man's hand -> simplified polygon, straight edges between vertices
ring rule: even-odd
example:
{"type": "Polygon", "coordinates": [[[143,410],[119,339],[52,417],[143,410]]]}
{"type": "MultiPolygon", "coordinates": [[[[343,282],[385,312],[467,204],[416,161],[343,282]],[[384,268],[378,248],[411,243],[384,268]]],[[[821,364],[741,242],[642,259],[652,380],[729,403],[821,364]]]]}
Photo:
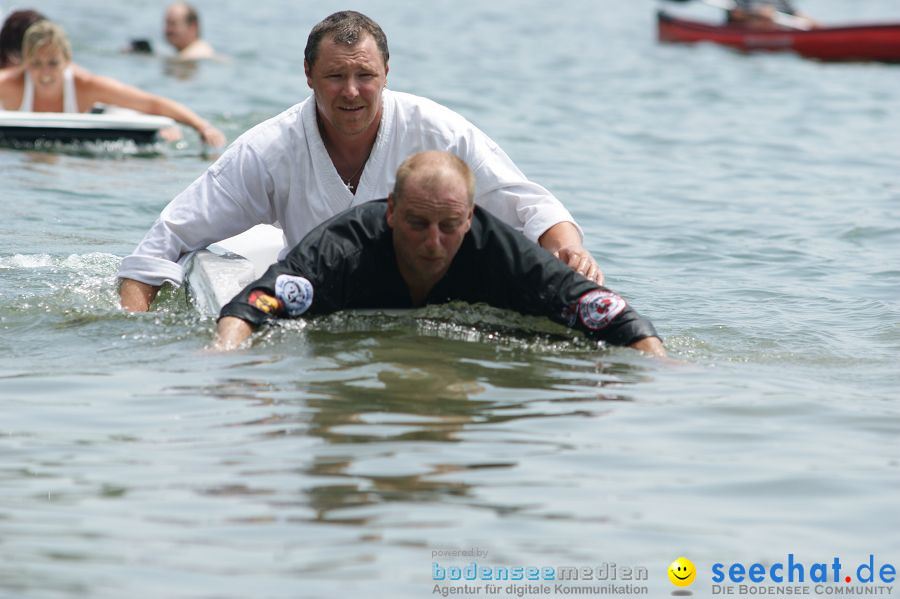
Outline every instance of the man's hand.
{"type": "Polygon", "coordinates": [[[151,285],[131,279],[123,278],[119,287],[120,303],[121,307],[126,310],[132,312],[144,312],[148,311],[152,302],[155,298],[160,287],[151,285]]]}
{"type": "Polygon", "coordinates": [[[583,247],[580,233],[572,222],[560,222],[543,233],[539,239],[539,244],[571,268],[599,285],[603,285],[604,279],[603,272],[590,253],[583,247]]]}
{"type": "Polygon", "coordinates": [[[647,337],[635,342],[630,345],[631,348],[638,350],[657,357],[664,358],[668,356],[661,340],[657,337],[647,337]]]}
{"type": "Polygon", "coordinates": [[[561,248],[553,253],[556,257],[566,264],[573,270],[600,285],[604,283],[604,276],[599,266],[588,251],[584,247],[579,245],[579,246],[561,248]]]}
{"type": "Polygon", "coordinates": [[[217,335],[212,348],[215,351],[230,351],[239,348],[244,341],[252,334],[253,330],[250,324],[240,318],[229,316],[219,319],[217,326],[217,335]]]}

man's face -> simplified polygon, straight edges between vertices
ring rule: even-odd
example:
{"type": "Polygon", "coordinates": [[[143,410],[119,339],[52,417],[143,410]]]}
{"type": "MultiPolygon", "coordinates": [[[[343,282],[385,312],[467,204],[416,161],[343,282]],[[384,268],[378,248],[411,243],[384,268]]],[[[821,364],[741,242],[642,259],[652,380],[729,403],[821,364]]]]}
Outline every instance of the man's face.
{"type": "Polygon", "coordinates": [[[318,113],[329,133],[335,132],[347,136],[358,135],[377,125],[381,115],[381,93],[386,81],[388,67],[383,61],[374,39],[371,35],[366,35],[355,45],[339,44],[327,37],[320,42],[318,57],[314,65],[305,64],[308,85],[314,92],[318,113]]]}
{"type": "Polygon", "coordinates": [[[412,173],[406,183],[402,198],[389,198],[387,216],[388,225],[392,228],[393,243],[401,275],[411,288],[424,288],[428,290],[446,274],[471,225],[473,209],[470,205],[464,180],[453,172],[427,182],[419,173],[412,173]]]}
{"type": "Polygon", "coordinates": [[[185,48],[197,38],[195,26],[187,24],[187,9],[180,5],[175,5],[168,8],[165,14],[165,36],[167,41],[179,51],[185,48]]]}

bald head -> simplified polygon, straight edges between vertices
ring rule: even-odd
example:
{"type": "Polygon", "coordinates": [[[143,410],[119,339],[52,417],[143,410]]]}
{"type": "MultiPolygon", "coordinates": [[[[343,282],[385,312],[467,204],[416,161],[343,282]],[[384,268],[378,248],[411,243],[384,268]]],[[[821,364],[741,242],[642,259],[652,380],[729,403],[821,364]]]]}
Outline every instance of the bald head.
{"type": "Polygon", "coordinates": [[[398,170],[394,192],[389,196],[386,214],[387,225],[392,229],[392,238],[398,268],[409,289],[414,305],[420,305],[429,291],[447,272],[472,224],[473,214],[474,179],[467,165],[455,155],[445,152],[430,151],[413,155],[403,162],[398,170]]]}
{"type": "Polygon", "coordinates": [[[475,183],[473,174],[465,162],[457,156],[449,152],[435,151],[426,151],[414,154],[406,159],[397,170],[395,186],[392,194],[395,203],[401,201],[407,188],[414,183],[417,188],[433,190],[452,182],[459,181],[465,186],[468,203],[471,208],[474,200],[475,183]]]}
{"type": "Polygon", "coordinates": [[[189,4],[182,2],[176,2],[168,7],[165,14],[165,35],[168,42],[179,51],[185,48],[200,37],[199,17],[195,9],[189,4]]]}
{"type": "Polygon", "coordinates": [[[190,25],[199,25],[199,18],[196,9],[191,5],[184,2],[177,2],[170,5],[165,13],[167,17],[171,16],[173,19],[178,20],[190,25]]]}

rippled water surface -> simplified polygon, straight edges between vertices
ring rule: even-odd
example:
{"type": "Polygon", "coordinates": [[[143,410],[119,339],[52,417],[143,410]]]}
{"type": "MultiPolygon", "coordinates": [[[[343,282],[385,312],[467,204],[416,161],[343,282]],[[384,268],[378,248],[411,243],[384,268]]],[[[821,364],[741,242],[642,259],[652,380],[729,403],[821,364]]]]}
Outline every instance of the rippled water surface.
{"type": "MultiPolygon", "coordinates": [[[[555,192],[576,215],[611,285],[653,319],[678,363],[661,363],[626,349],[601,350],[550,325],[491,310],[452,306],[394,315],[341,314],[262,332],[249,350],[222,356],[207,352],[215,324],[194,314],[179,291],[168,291],[153,314],[127,315],[116,309],[115,271],[166,203],[212,162],[190,130],[181,144],[135,149],[124,144],[31,151],[0,148],[0,597],[432,597],[432,561],[448,566],[644,566],[651,595],[670,595],[666,567],[682,554],[698,565],[694,596],[709,596],[712,563],[782,562],[790,552],[809,562],[900,562],[897,538],[900,320],[900,66],[872,64],[822,64],[787,55],[741,55],[714,46],[659,46],[650,2],[501,2],[365,3],[357,7],[380,21],[391,43],[390,87],[432,97],[466,115],[501,144],[527,174],[555,192]],[[490,552],[487,557],[432,558],[434,550],[475,548],[490,552]]],[[[163,2],[34,2],[69,30],[77,63],[179,100],[223,128],[230,139],[308,95],[300,59],[309,27],[343,3],[198,2],[207,37],[229,60],[175,73],[162,58],[121,54],[130,37],[148,37],[160,49],[163,2]]],[[[824,21],[900,19],[900,7],[890,0],[822,0],[802,5],[824,21]]]]}

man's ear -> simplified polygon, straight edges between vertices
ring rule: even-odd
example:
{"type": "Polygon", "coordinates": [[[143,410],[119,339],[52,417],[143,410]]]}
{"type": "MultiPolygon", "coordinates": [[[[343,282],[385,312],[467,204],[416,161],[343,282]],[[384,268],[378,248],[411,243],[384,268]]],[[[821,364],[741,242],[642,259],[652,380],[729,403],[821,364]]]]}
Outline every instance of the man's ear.
{"type": "Polygon", "coordinates": [[[308,62],[309,61],[304,60],[304,72],[307,79],[307,83],[310,88],[312,88],[311,73],[311,68],[308,62]]]}
{"type": "Polygon", "coordinates": [[[467,218],[465,225],[465,232],[468,232],[470,230],[473,218],[474,212],[474,206],[472,206],[469,210],[467,218]]]}
{"type": "Polygon", "coordinates": [[[394,211],[394,198],[393,194],[388,194],[387,205],[386,220],[389,227],[393,229],[394,211]]]}

